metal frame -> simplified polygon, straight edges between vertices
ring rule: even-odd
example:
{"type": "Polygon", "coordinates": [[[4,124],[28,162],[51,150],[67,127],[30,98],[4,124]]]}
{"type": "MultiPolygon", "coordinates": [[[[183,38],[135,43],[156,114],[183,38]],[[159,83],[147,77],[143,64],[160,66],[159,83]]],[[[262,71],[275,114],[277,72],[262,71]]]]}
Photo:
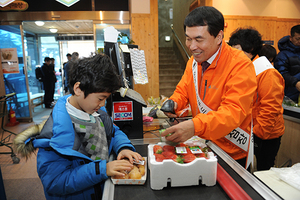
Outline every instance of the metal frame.
{"type": "Polygon", "coordinates": [[[240,165],[232,158],[220,148],[215,144],[213,142],[209,141],[207,144],[211,149],[229,165],[237,174],[241,177],[255,190],[265,199],[280,200],[282,199],[275,193],[264,184],[256,178],[253,175],[240,165]]]}

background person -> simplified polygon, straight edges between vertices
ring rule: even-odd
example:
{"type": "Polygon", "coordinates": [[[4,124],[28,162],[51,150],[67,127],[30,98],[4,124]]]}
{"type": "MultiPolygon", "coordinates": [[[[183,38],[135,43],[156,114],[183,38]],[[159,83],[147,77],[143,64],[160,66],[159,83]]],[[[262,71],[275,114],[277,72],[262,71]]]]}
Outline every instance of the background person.
{"type": "Polygon", "coordinates": [[[15,145],[20,143],[20,148],[17,147],[19,153],[26,157],[35,150],[34,149],[39,148],[37,156],[37,171],[43,185],[46,199],[101,199],[101,193],[105,180],[111,176],[125,176],[121,171],[130,171],[133,167],[133,159],[138,160],[142,159],[141,155],[135,152],[134,148],[127,136],[118,127],[113,124],[112,120],[105,111],[105,102],[112,92],[114,92],[121,87],[120,80],[115,68],[109,57],[103,54],[99,54],[92,58],[86,58],[81,60],[73,66],[70,72],[70,91],[72,95],[67,95],[60,98],[57,102],[53,110],[40,133],[23,132],[18,135],[15,140],[15,145]],[[117,160],[108,162],[109,155],[113,153],[117,153],[117,160]],[[25,144],[23,143],[30,138],[30,141],[25,144]],[[28,148],[32,151],[27,151],[23,148],[28,148]],[[127,157],[130,160],[120,160],[127,157]]]}
{"type": "Polygon", "coordinates": [[[278,54],[274,63],[275,68],[280,72],[283,77],[285,81],[285,95],[291,99],[296,103],[298,103],[299,94],[300,88],[300,25],[296,25],[291,28],[291,36],[286,36],[282,38],[278,41],[278,48],[280,51],[278,54]]]}
{"type": "Polygon", "coordinates": [[[66,56],[68,61],[64,63],[63,64],[63,69],[64,71],[63,76],[64,92],[67,93],[69,89],[68,88],[67,79],[66,74],[68,74],[67,70],[68,66],[66,66],[69,61],[70,63],[72,56],[69,52],[66,56]]]}
{"type": "Polygon", "coordinates": [[[52,69],[53,73],[53,80],[52,85],[53,83],[53,88],[51,96],[52,98],[51,105],[54,106],[55,104],[54,99],[55,89],[55,85],[57,81],[55,67],[55,60],[54,58],[50,58],[50,63],[49,67],[52,69]]]}
{"type": "Polygon", "coordinates": [[[44,60],[44,62],[41,68],[43,72],[44,76],[43,81],[44,89],[45,93],[44,98],[44,104],[46,108],[51,108],[54,106],[52,105],[53,99],[53,95],[54,87],[53,83],[55,80],[53,74],[53,68],[54,67],[50,66],[51,61],[49,57],[45,57],[44,60]]]}
{"type": "MultiPolygon", "coordinates": [[[[247,153],[248,152],[248,146],[239,144],[239,140],[246,140],[250,145],[251,113],[253,96],[256,90],[256,81],[254,68],[252,63],[243,52],[232,48],[223,40],[224,32],[224,20],[223,16],[218,10],[213,7],[202,6],[195,9],[188,14],[184,22],[184,27],[186,38],[186,45],[192,54],[192,56],[187,63],[185,71],[173,94],[161,109],[169,104],[173,104],[174,111],[178,111],[184,109],[190,102],[193,119],[182,122],[167,129],[160,135],[164,136],[173,133],[165,139],[175,142],[183,142],[195,135],[207,140],[211,140],[238,162],[245,167],[247,153]],[[236,141],[232,136],[231,132],[239,127],[239,130],[235,132],[238,136],[236,141]],[[206,70],[204,64],[206,60],[210,64],[206,70]]],[[[164,113],[170,117],[175,117],[177,116],[168,112],[164,113]]]]}
{"type": "Polygon", "coordinates": [[[275,48],[271,45],[267,44],[263,44],[263,45],[259,53],[257,54],[260,56],[264,56],[268,59],[271,64],[273,64],[276,58],[277,54],[277,52],[275,48]]]}
{"type": "Polygon", "coordinates": [[[65,88],[65,93],[68,93],[69,89],[69,85],[68,81],[69,77],[69,72],[72,67],[77,61],[79,59],[79,55],[78,52],[73,52],[71,58],[72,59],[68,61],[64,67],[65,71],[64,69],[65,75],[65,82],[64,80],[65,88]]]}
{"type": "MultiPolygon", "coordinates": [[[[252,113],[253,119],[254,149],[254,153],[256,157],[258,171],[263,170],[268,170],[272,167],[274,167],[274,162],[280,146],[281,138],[284,133],[285,128],[284,124],[282,103],[284,96],[284,80],[280,73],[276,70],[265,56],[261,57],[257,54],[262,53],[263,41],[259,32],[253,28],[239,28],[232,33],[228,44],[235,48],[242,50],[253,62],[255,68],[257,84],[257,95],[255,95],[253,100],[254,104],[252,113]]],[[[273,54],[270,56],[274,58],[273,54]]]]}

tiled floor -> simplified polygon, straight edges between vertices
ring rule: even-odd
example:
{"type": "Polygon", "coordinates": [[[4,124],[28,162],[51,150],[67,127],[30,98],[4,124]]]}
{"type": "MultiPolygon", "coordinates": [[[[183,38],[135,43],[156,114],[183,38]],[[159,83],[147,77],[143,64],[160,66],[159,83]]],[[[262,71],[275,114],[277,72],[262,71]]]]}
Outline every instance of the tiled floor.
{"type": "MultiPolygon", "coordinates": [[[[5,190],[7,200],[43,200],[45,199],[42,185],[38,177],[36,169],[36,156],[34,155],[26,161],[25,159],[19,157],[21,161],[17,164],[13,164],[11,157],[11,154],[1,154],[0,159],[0,163],[2,174],[5,190]]],[[[7,129],[17,134],[21,132],[27,128],[48,118],[51,111],[51,109],[40,108],[36,107],[33,116],[33,122],[29,123],[22,122],[18,125],[13,127],[4,127],[7,129]]],[[[10,152],[10,149],[4,146],[0,146],[0,152],[10,152]]],[[[14,139],[14,135],[11,135],[10,139],[10,143],[14,139]]],[[[6,131],[3,136],[5,137],[9,134],[6,131]]],[[[3,131],[0,131],[1,136],[3,131]]]]}

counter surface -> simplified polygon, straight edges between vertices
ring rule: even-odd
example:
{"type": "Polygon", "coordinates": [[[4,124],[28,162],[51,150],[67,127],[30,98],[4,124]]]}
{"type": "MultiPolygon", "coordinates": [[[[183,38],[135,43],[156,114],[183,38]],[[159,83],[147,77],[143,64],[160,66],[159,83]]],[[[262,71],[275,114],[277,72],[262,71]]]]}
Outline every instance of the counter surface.
{"type": "Polygon", "coordinates": [[[260,179],[262,181],[274,191],[276,191],[283,199],[287,200],[291,200],[300,199],[300,190],[298,190],[285,182],[279,179],[274,171],[270,170],[265,170],[267,171],[260,171],[254,172],[254,175],[260,179]]]}
{"type": "MultiPolygon", "coordinates": [[[[229,197],[222,188],[218,181],[215,186],[210,187],[200,184],[196,186],[176,187],[172,187],[169,185],[161,190],[152,190],[150,186],[149,166],[147,172],[148,176],[144,185],[113,185],[110,179],[106,180],[103,196],[103,200],[105,199],[124,200],[122,199],[138,200],[142,199],[147,200],[152,200],[157,199],[161,200],[168,199],[180,200],[185,199],[200,199],[198,198],[217,200],[230,199],[229,197]]],[[[226,153],[225,157],[222,150],[212,143],[209,146],[217,157],[218,163],[229,175],[251,198],[256,200],[263,199],[281,199],[279,196],[268,188],[260,181],[238,164],[230,157],[226,153]]],[[[154,119],[153,122],[144,123],[144,137],[141,139],[135,139],[131,140],[137,151],[144,157],[148,157],[148,144],[155,144],[160,142],[158,130],[166,127],[170,124],[164,119],[154,119]]]]}

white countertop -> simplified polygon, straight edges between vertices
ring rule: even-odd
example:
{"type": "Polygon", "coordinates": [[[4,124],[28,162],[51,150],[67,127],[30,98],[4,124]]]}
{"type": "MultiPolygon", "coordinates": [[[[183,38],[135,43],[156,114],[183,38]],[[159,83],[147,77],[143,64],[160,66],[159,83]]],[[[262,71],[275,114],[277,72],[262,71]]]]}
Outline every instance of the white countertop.
{"type": "Polygon", "coordinates": [[[278,178],[278,177],[274,171],[268,170],[266,171],[258,171],[254,172],[254,175],[263,182],[270,188],[285,200],[295,200],[300,199],[300,190],[297,189],[293,187],[287,183],[278,178]]]}

